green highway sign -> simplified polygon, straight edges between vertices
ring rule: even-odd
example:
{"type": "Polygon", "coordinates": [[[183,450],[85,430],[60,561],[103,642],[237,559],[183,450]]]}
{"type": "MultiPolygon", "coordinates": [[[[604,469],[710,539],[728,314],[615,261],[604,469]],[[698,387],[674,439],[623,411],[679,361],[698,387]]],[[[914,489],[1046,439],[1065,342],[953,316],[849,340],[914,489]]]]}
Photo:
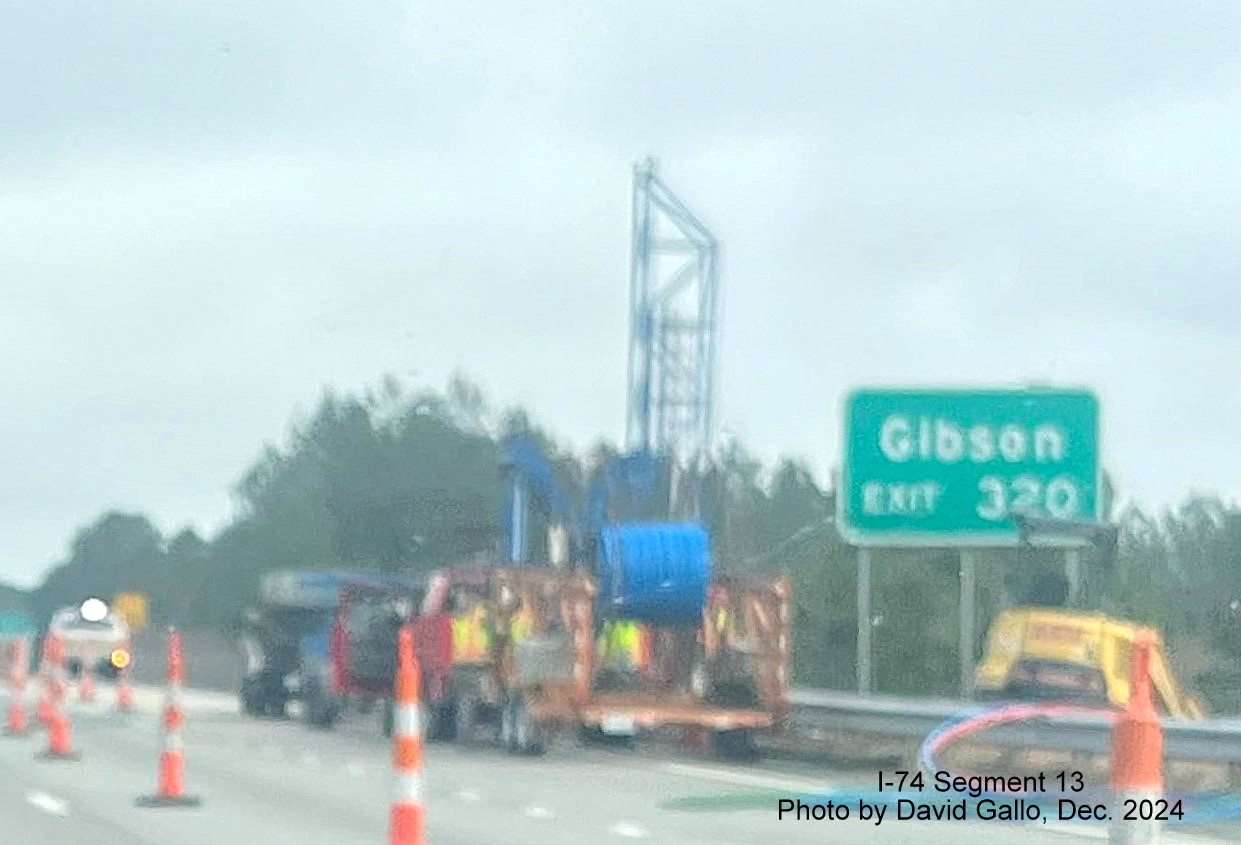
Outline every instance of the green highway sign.
{"type": "Polygon", "coordinates": [[[30,636],[35,632],[35,625],[33,620],[29,615],[19,612],[0,612],[0,637],[30,636]]]}
{"type": "Polygon", "coordinates": [[[1014,546],[1019,541],[1014,513],[1092,521],[1100,517],[1099,404],[1090,390],[1038,388],[1023,389],[860,389],[847,396],[844,416],[841,482],[837,497],[839,530],[852,544],[864,546],[1014,546]]]}

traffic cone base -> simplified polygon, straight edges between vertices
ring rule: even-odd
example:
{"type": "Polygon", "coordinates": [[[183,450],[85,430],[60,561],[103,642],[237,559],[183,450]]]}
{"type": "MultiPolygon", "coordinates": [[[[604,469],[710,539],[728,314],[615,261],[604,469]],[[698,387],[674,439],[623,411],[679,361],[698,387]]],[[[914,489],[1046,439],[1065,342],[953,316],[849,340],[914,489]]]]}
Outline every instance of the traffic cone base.
{"type": "Polygon", "coordinates": [[[5,735],[13,737],[23,737],[28,735],[29,729],[25,708],[16,703],[10,707],[6,726],[5,735]]]}
{"type": "Polygon", "coordinates": [[[199,807],[202,803],[201,797],[192,795],[172,796],[151,795],[139,797],[135,802],[136,806],[147,808],[170,807],[199,807]]]}
{"type": "MultiPolygon", "coordinates": [[[[1163,822],[1157,820],[1123,819],[1123,812],[1115,814],[1109,828],[1108,845],[1158,845],[1162,840],[1163,822]]],[[[1127,800],[1156,802],[1163,799],[1162,789],[1148,791],[1128,791],[1117,795],[1117,803],[1123,808],[1127,800]]]]}
{"type": "Polygon", "coordinates": [[[77,752],[70,751],[68,752],[54,752],[50,750],[45,750],[35,754],[35,759],[46,762],[49,761],[80,761],[81,755],[77,752]]]}

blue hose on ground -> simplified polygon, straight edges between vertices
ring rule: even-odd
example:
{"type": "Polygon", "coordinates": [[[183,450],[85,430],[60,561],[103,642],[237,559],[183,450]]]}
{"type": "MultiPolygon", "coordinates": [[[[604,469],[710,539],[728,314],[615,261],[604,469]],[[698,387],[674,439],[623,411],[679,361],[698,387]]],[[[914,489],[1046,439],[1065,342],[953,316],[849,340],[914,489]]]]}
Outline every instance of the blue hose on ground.
{"type": "MultiPolygon", "coordinates": [[[[1000,725],[1071,715],[1108,716],[1115,719],[1114,711],[1057,704],[1010,704],[993,707],[970,708],[955,715],[929,733],[920,748],[919,761],[925,777],[932,779],[943,770],[939,763],[939,755],[953,742],[1000,725]]],[[[1169,818],[1167,825],[1201,825],[1241,819],[1241,795],[1222,793],[1168,794],[1169,803],[1181,802],[1182,818],[1169,818]]],[[[1078,802],[1105,803],[1111,794],[1110,788],[1096,788],[1079,791],[1046,791],[1034,796],[1022,791],[990,792],[979,790],[977,796],[966,793],[935,793],[940,799],[1005,800],[1022,797],[1031,803],[1042,805],[1051,804],[1062,798],[1070,798],[1078,802]]],[[[892,807],[900,797],[918,804],[927,803],[917,794],[897,794],[868,789],[837,789],[800,798],[804,804],[816,804],[865,801],[869,804],[892,807]]],[[[972,773],[953,773],[954,777],[970,777],[972,773]]]]}

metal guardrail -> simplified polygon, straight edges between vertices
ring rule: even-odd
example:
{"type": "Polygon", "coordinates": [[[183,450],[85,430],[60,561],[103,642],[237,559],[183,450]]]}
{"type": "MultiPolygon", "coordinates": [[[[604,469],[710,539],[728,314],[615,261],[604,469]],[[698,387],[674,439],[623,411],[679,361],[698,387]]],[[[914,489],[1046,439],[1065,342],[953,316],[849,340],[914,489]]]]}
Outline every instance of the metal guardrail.
{"type": "MultiPolygon", "coordinates": [[[[844,732],[881,735],[899,738],[920,739],[963,710],[978,706],[977,702],[942,699],[908,699],[889,696],[865,696],[825,690],[795,689],[790,694],[793,728],[811,735],[844,732]]],[[[1102,754],[1110,751],[1111,723],[1107,718],[1075,715],[996,727],[986,732],[987,742],[1002,746],[1058,749],[1102,754]]],[[[1241,764],[1241,719],[1213,719],[1200,722],[1164,720],[1165,755],[1168,760],[1241,764]]]]}

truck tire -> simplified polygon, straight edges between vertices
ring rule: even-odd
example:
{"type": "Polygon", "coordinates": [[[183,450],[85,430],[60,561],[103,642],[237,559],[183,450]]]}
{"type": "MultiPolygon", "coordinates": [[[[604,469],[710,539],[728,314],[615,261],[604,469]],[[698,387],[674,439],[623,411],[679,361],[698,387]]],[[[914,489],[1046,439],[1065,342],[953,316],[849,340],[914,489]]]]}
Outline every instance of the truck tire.
{"type": "Polygon", "coordinates": [[[457,698],[454,713],[454,728],[457,742],[464,745],[471,745],[476,744],[478,731],[478,715],[481,703],[474,696],[462,695],[457,698]]]}
{"type": "Polygon", "coordinates": [[[435,703],[424,703],[421,711],[424,717],[424,728],[428,742],[439,742],[452,741],[455,737],[455,727],[454,723],[455,709],[450,703],[437,702],[435,703]]]}
{"type": "Polygon", "coordinates": [[[500,715],[499,742],[502,748],[509,753],[516,753],[514,718],[514,711],[511,700],[506,699],[502,706],[500,715]]]}
{"type": "Polygon", "coordinates": [[[502,725],[505,720],[509,721],[509,732],[510,740],[506,747],[511,753],[526,756],[542,756],[546,751],[546,730],[533,719],[523,696],[513,696],[506,703],[502,717],[502,725]]]}
{"type": "Polygon", "coordinates": [[[308,703],[306,710],[307,722],[311,727],[322,730],[329,730],[333,729],[340,716],[342,708],[339,703],[326,699],[321,699],[308,703]]]}
{"type": "Polygon", "coordinates": [[[342,703],[329,695],[320,682],[315,681],[307,684],[304,690],[303,701],[305,709],[304,716],[306,723],[313,728],[324,730],[329,730],[333,728],[340,715],[342,708],[342,703]]]}
{"type": "Polygon", "coordinates": [[[287,717],[287,696],[283,695],[271,695],[263,701],[263,715],[270,718],[277,719],[283,719],[287,717]]]}
{"type": "Polygon", "coordinates": [[[266,709],[257,680],[253,678],[245,678],[242,682],[239,697],[242,713],[248,716],[257,718],[265,715],[266,709]]]}
{"type": "Polygon", "coordinates": [[[713,733],[713,743],[715,751],[720,758],[732,762],[755,762],[759,756],[753,733],[750,729],[737,729],[735,730],[718,730],[713,733]]]}

